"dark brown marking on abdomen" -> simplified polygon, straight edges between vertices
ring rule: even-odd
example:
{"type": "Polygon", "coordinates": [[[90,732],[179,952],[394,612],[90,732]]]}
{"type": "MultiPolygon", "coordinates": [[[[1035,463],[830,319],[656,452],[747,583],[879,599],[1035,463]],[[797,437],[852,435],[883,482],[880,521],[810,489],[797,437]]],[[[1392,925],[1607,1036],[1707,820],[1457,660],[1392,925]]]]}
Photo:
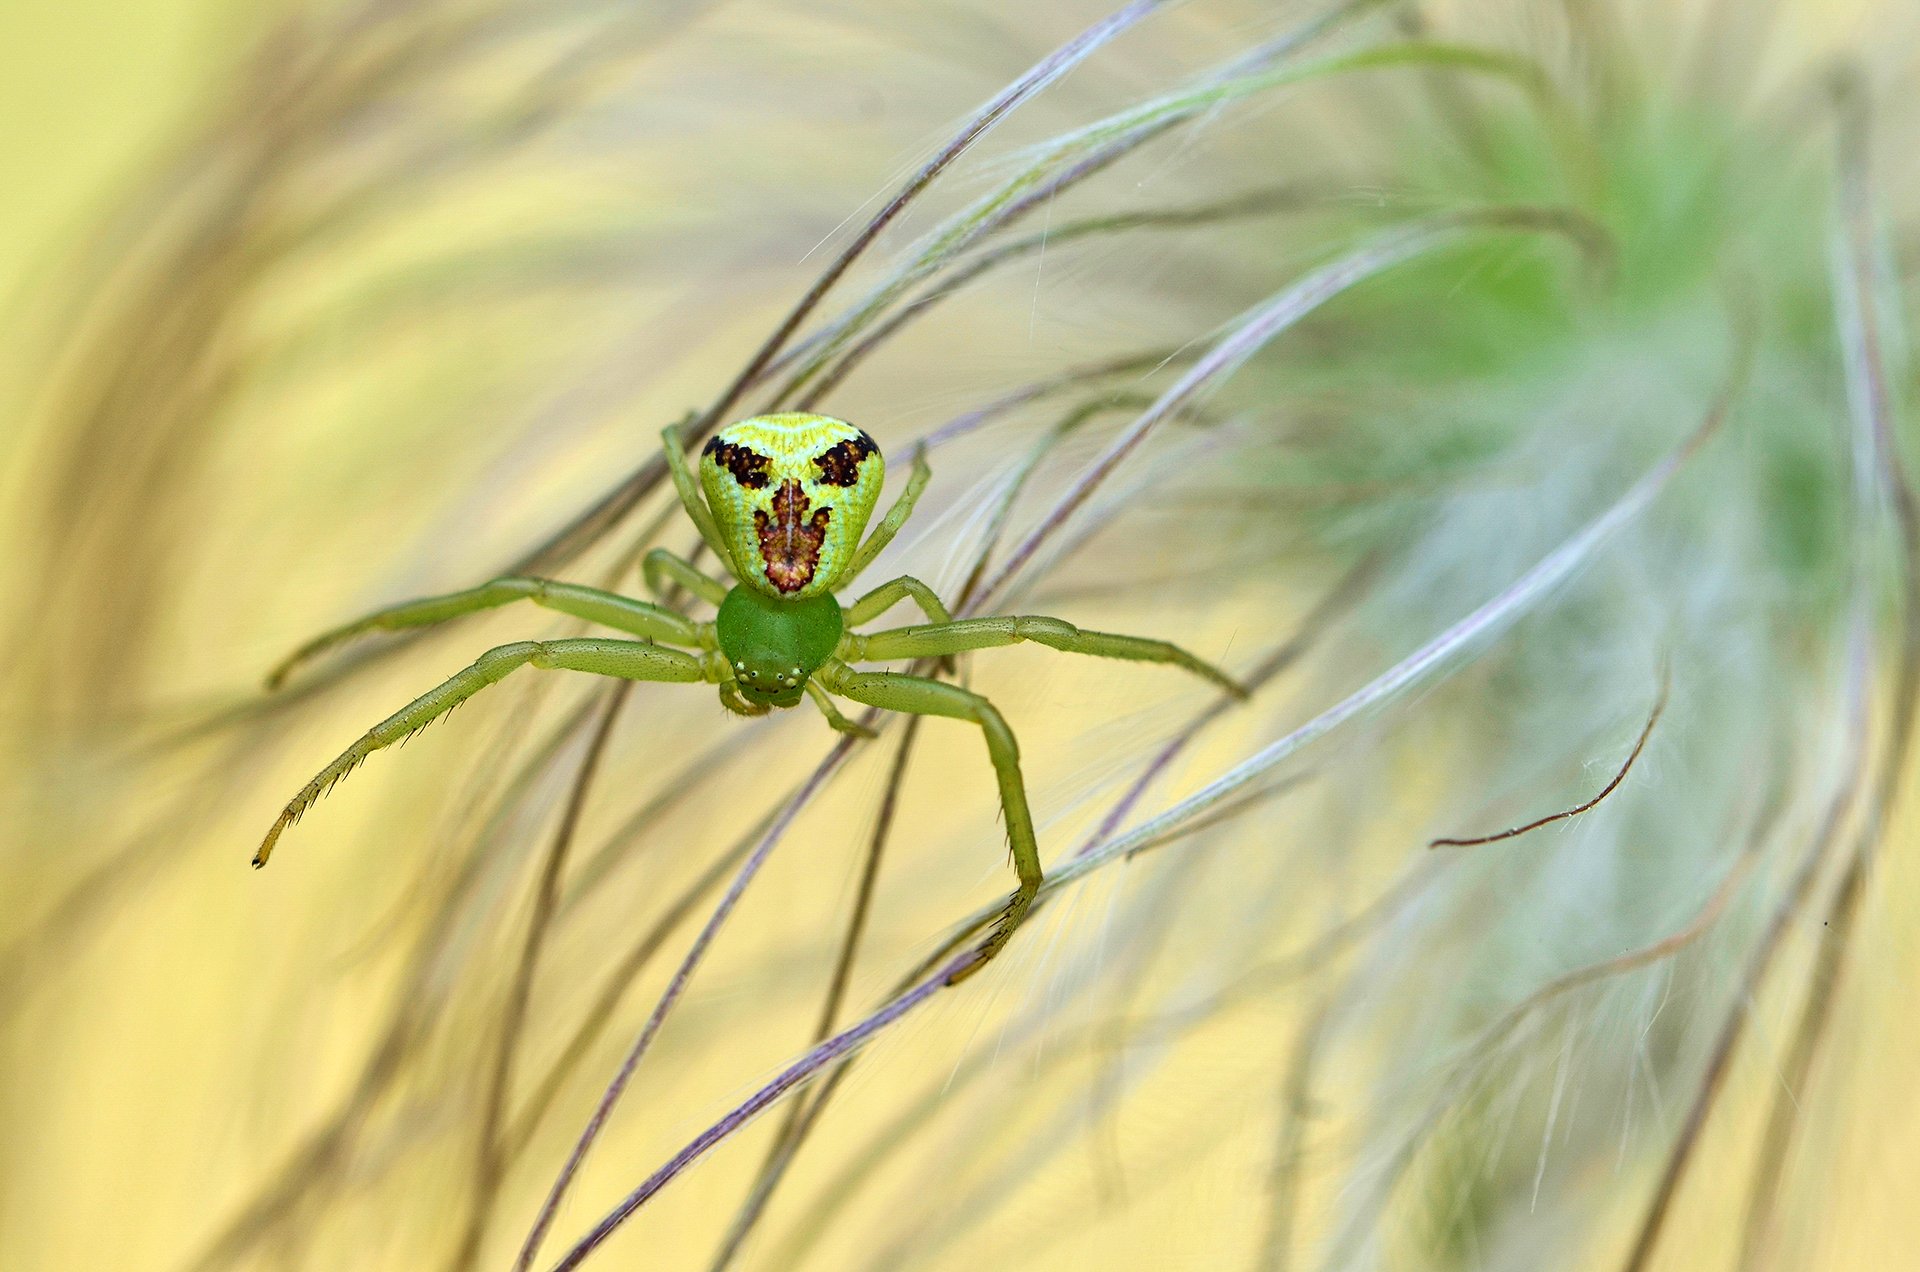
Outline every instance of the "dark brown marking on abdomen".
{"type": "Polygon", "coordinates": [[[774,494],[772,515],[757,509],[754,515],[759,547],[768,579],[779,592],[788,593],[802,589],[815,575],[832,511],[829,506],[814,510],[799,483],[788,479],[774,494]]]}
{"type": "Polygon", "coordinates": [[[769,482],[772,462],[770,458],[740,444],[722,441],[716,436],[708,441],[704,453],[711,456],[744,487],[750,489],[763,489],[769,482]]]}
{"type": "Polygon", "coordinates": [[[856,437],[843,440],[812,460],[823,483],[839,487],[852,487],[859,482],[862,462],[878,449],[872,438],[860,431],[856,437]]]}

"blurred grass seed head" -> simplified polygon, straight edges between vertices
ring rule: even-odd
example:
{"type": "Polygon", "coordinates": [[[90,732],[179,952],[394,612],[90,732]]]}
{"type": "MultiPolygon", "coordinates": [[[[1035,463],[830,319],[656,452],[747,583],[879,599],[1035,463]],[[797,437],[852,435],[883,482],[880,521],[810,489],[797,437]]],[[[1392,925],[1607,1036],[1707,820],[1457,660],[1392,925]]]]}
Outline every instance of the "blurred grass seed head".
{"type": "Polygon", "coordinates": [[[996,7],[422,4],[290,7],[15,330],[5,875],[0,1263],[10,1267],[639,1266],[1873,1267],[1911,1248],[1896,1167],[1915,1138],[1897,1006],[1910,995],[1903,795],[1920,654],[1915,514],[1906,463],[1913,16],[1894,4],[1138,4],[1011,13],[996,7]],[[935,474],[921,513],[878,568],[929,578],[958,612],[1035,612],[1181,640],[1259,687],[1234,709],[1172,675],[1009,654],[958,669],[1019,731],[1049,876],[1035,919],[987,974],[946,992],[939,975],[1003,886],[990,777],[963,728],[889,720],[879,741],[835,741],[810,715],[740,724],[701,694],[536,677],[505,686],[320,807],[269,873],[243,869],[260,825],[328,750],[492,643],[573,629],[518,610],[359,647],[273,698],[252,677],[312,632],[375,606],[525,568],[632,592],[647,547],[691,548],[652,440],[693,403],[692,435],[765,409],[823,410],[860,423],[897,461],[926,441],[935,474]]]}

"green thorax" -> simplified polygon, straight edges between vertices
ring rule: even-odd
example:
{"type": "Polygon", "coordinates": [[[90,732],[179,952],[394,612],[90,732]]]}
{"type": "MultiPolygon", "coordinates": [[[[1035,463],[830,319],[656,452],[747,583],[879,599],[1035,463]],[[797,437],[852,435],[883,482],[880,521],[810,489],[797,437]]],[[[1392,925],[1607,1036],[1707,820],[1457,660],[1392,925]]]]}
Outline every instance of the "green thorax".
{"type": "Polygon", "coordinates": [[[844,629],[843,611],[832,595],[818,595],[796,600],[777,599],[744,584],[730,590],[716,616],[717,645],[733,670],[743,697],[756,704],[783,707],[797,705],[807,678],[833,655],[844,629]]]}

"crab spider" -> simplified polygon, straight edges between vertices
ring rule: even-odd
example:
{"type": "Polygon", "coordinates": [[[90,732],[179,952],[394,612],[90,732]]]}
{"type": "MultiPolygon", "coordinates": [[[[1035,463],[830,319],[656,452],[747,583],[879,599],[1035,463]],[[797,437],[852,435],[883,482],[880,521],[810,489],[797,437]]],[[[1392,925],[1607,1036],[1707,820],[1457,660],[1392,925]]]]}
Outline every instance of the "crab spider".
{"type": "Polygon", "coordinates": [[[859,663],[930,659],[1031,640],[1070,653],[1174,664],[1242,697],[1245,691],[1223,672],[1170,642],[1081,630],[1057,618],[1027,615],[954,619],[931,587],[910,576],[895,577],[844,606],[834,594],[852,583],[900,531],[931,475],[922,453],[916,453],[906,488],[863,541],[884,480],[884,460],[871,436],[836,418],[796,413],[755,417],[723,429],[703,448],[697,485],[676,427],[663,433],[670,473],[682,504],[708,547],[735,582],[730,587],[662,548],[645,557],[642,577],[663,603],[676,588],[718,608],[711,621],[696,621],[669,607],[575,584],[525,577],[500,578],[470,590],[396,605],[324,634],[297,650],[270,674],[269,689],[313,657],[364,633],[421,627],[522,599],[639,639],[595,637],[518,642],[491,648],[465,669],[375,726],[301,789],[275,821],[252,861],[264,866],[282,832],[369,755],[404,739],[518,668],[564,669],[630,680],[714,684],[726,709],[755,717],[811,699],[837,731],[868,733],[839,712],[834,697],[894,712],[951,717],[979,725],[995,771],[1018,885],[993,929],[951,980],[969,975],[999,952],[1026,915],[1043,876],[1013,733],[987,698],[945,681],[896,671],[855,669],[859,663]],[[861,635],[854,630],[910,599],[928,621],[861,635]]]}

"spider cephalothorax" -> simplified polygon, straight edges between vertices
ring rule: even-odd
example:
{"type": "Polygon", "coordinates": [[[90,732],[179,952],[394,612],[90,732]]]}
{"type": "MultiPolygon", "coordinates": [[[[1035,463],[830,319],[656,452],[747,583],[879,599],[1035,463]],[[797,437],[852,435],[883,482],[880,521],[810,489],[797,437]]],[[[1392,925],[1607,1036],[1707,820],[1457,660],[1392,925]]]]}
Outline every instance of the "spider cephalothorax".
{"type": "Polygon", "coordinates": [[[904,492],[863,540],[884,480],[885,463],[872,437],[840,419],[797,413],[751,418],[719,431],[702,452],[697,483],[675,428],[665,432],[668,463],[681,503],[709,548],[735,581],[731,588],[662,548],[644,560],[644,581],[663,603],[682,591],[715,608],[714,618],[701,622],[668,607],[585,586],[537,578],[505,577],[460,593],[401,604],[320,636],[283,662],[268,679],[271,688],[305,660],[362,633],[422,626],[522,599],[640,639],[588,637],[503,644],[369,731],[298,793],[271,828],[253,861],[264,865],[281,833],[327,790],[373,752],[402,740],[519,667],[573,670],[632,680],[714,684],[728,710],[755,716],[811,698],[836,730],[866,734],[834,706],[835,695],[877,709],[969,720],[981,727],[995,771],[1019,884],[999,922],[955,979],[975,971],[1003,946],[1030,906],[1043,875],[1013,734],[988,699],[944,680],[899,672],[857,670],[854,663],[942,659],[968,651],[1030,640],[1070,652],[1179,665],[1237,694],[1240,688],[1221,671],[1167,642],[1080,630],[1059,619],[1029,615],[953,619],[930,586],[901,575],[843,606],[834,593],[857,578],[904,525],[931,473],[918,453],[904,492]],[[915,602],[929,622],[866,634],[855,631],[905,599],[915,602]]]}
{"type": "Polygon", "coordinates": [[[844,632],[844,614],[838,602],[829,595],[784,602],[767,597],[759,590],[742,584],[729,591],[715,615],[715,638],[719,649],[733,670],[741,697],[754,706],[783,708],[797,705],[810,676],[832,657],[844,632]]]}

